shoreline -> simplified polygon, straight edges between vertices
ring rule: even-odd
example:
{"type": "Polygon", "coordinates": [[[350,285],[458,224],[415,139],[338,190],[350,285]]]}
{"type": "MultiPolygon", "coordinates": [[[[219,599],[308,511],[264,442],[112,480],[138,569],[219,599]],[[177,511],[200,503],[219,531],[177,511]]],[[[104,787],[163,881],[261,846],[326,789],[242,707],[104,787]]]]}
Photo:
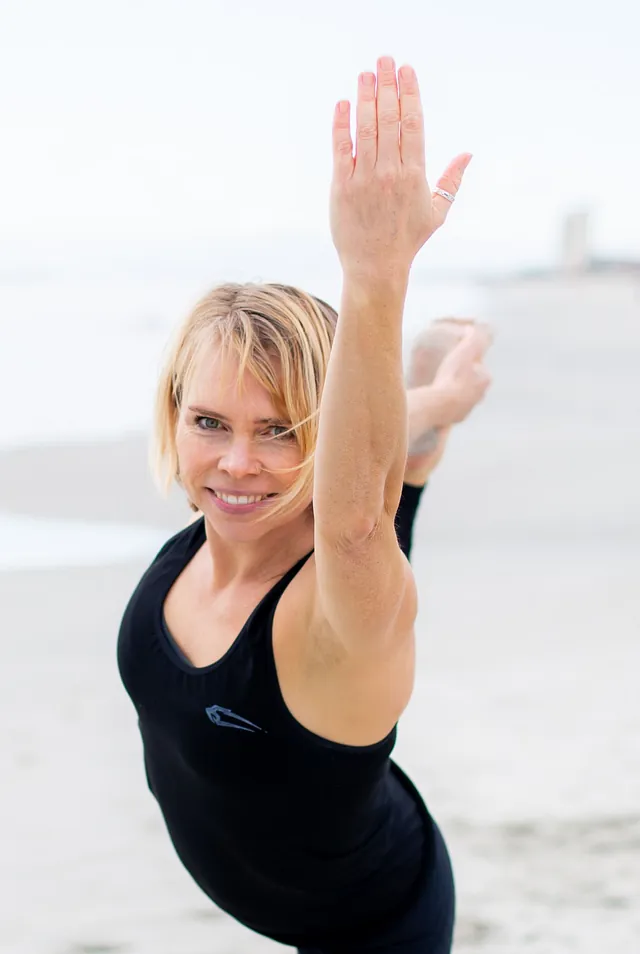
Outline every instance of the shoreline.
{"type": "Polygon", "coordinates": [[[121,523],[147,524],[158,528],[186,525],[191,512],[177,487],[164,500],[153,482],[148,465],[148,436],[138,432],[116,440],[82,443],[64,443],[53,445],[31,445],[15,448],[0,449],[0,511],[55,518],[114,521],[121,523]]]}

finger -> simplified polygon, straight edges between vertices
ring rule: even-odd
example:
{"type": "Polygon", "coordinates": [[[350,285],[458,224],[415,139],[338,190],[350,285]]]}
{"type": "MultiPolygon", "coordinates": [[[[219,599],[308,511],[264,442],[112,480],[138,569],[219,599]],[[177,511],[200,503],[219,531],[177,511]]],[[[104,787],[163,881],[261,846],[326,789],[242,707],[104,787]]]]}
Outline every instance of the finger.
{"type": "MultiPolygon", "coordinates": [[[[470,162],[472,157],[470,153],[463,153],[454,159],[437,182],[436,187],[450,194],[455,199],[461,184],[464,173],[470,162]]],[[[453,200],[440,195],[434,192],[433,197],[433,207],[438,228],[444,222],[450,210],[453,200]]]]}
{"type": "Polygon", "coordinates": [[[395,64],[392,57],[386,56],[379,58],[377,65],[377,95],[376,99],[377,111],[377,165],[384,170],[399,168],[400,164],[399,132],[400,110],[395,64]]]}
{"type": "Polygon", "coordinates": [[[483,344],[483,354],[490,348],[494,340],[494,334],[489,324],[483,322],[479,322],[475,326],[477,332],[482,336],[483,344]]]}
{"type": "Polygon", "coordinates": [[[354,173],[370,173],[375,166],[377,153],[377,125],[375,75],[370,72],[364,72],[359,76],[356,116],[356,152],[354,173]]]}
{"type": "Polygon", "coordinates": [[[486,322],[471,318],[447,317],[435,320],[454,326],[462,336],[466,330],[471,330],[482,339],[483,351],[487,350],[493,342],[493,332],[489,324],[486,322]]]}
{"type": "Polygon", "coordinates": [[[490,342],[489,342],[485,331],[481,328],[474,326],[471,330],[469,335],[470,339],[470,348],[475,354],[477,362],[482,362],[490,342]]]}
{"type": "Polygon", "coordinates": [[[332,133],[333,155],[333,172],[335,181],[344,181],[351,177],[354,165],[353,154],[353,145],[350,128],[350,102],[342,100],[336,106],[333,121],[332,133]]]}
{"type": "Polygon", "coordinates": [[[482,394],[484,395],[492,383],[493,379],[491,374],[482,363],[478,363],[474,366],[479,381],[482,388],[482,394]]]}
{"type": "Polygon", "coordinates": [[[416,74],[412,67],[404,65],[399,72],[400,108],[400,144],[401,160],[404,165],[425,170],[425,143],[423,114],[420,93],[416,74]]]}
{"type": "Polygon", "coordinates": [[[472,318],[459,317],[455,316],[443,316],[433,320],[433,325],[446,325],[453,328],[461,336],[464,334],[465,330],[471,328],[483,336],[486,351],[492,345],[495,337],[494,330],[488,322],[472,318]]]}
{"type": "Polygon", "coordinates": [[[466,329],[462,337],[450,353],[450,359],[451,363],[456,370],[466,365],[470,366],[480,361],[484,353],[484,338],[475,328],[471,327],[466,329]]]}

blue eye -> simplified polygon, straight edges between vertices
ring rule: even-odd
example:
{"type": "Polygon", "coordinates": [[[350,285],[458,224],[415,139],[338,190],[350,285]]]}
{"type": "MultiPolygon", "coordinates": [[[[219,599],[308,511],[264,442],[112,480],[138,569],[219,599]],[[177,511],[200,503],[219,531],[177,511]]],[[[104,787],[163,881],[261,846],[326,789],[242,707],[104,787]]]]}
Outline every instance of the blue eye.
{"type": "MultiPolygon", "coordinates": [[[[219,419],[197,414],[194,418],[194,426],[199,430],[213,432],[225,430],[225,426],[219,419]]],[[[295,440],[295,436],[294,432],[290,430],[288,426],[280,425],[271,425],[264,433],[271,439],[277,439],[282,438],[295,440]]]]}
{"type": "Polygon", "coordinates": [[[268,429],[271,433],[269,440],[280,440],[284,442],[290,442],[297,443],[297,437],[295,429],[289,424],[285,425],[273,425],[268,429]]]}
{"type": "Polygon", "coordinates": [[[202,430],[218,430],[222,428],[222,423],[217,419],[204,416],[196,416],[194,420],[195,426],[202,430]],[[216,426],[211,427],[207,426],[201,426],[201,423],[206,421],[207,422],[211,422],[216,426]]]}

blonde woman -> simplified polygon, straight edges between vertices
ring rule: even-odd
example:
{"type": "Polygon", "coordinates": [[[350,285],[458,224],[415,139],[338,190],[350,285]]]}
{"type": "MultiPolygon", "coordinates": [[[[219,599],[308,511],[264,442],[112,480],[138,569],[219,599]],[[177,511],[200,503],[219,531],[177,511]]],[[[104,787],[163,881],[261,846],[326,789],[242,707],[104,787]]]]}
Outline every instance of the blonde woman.
{"type": "MultiPolygon", "coordinates": [[[[410,462],[416,486],[402,483],[407,465],[407,399],[403,384],[401,323],[410,268],[415,254],[444,220],[470,157],[456,158],[432,194],[425,179],[423,126],[417,80],[411,67],[397,73],[391,58],[381,58],[376,72],[359,76],[355,159],[349,129],[349,103],[339,103],[335,113],[331,228],[344,276],[339,318],[323,301],[286,285],[226,285],[215,289],[196,306],[174,341],[159,385],[155,436],[158,461],[166,480],[178,480],[199,519],[168,541],[142,578],[124,613],[118,647],[119,668],[138,715],[148,781],[180,860],[212,901],[249,928],[308,954],[438,954],[450,951],[454,904],[453,880],[445,843],[415,787],[391,759],[398,719],[411,698],[417,590],[407,558],[412,521],[431,456],[410,462]]],[[[465,416],[487,387],[478,336],[472,331],[444,361],[431,390],[414,404],[408,429],[445,428],[465,416]]]]}

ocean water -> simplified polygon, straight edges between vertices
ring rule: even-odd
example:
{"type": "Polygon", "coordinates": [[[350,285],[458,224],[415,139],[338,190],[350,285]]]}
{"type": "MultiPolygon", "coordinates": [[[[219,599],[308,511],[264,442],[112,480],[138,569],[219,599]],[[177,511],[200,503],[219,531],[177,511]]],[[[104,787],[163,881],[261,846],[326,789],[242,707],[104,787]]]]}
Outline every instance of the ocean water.
{"type": "MultiPolygon", "coordinates": [[[[543,284],[414,283],[406,314],[407,341],[431,317],[447,313],[476,315],[492,322],[497,335],[488,361],[495,381],[483,405],[453,434],[446,456],[425,495],[416,532],[414,567],[420,594],[417,679],[413,699],[401,722],[396,758],[418,784],[450,844],[458,883],[457,954],[595,954],[640,951],[640,700],[637,688],[640,656],[640,288],[630,280],[596,278],[543,284]]],[[[7,726],[0,831],[0,883],[3,889],[0,943],[1,954],[275,954],[281,947],[247,933],[211,906],[182,871],[167,840],[157,808],[146,792],[133,713],[113,670],[113,634],[128,584],[128,566],[111,567],[97,583],[76,569],[73,583],[115,593],[117,603],[102,640],[62,613],[54,644],[8,645],[0,672],[0,725],[7,726]]],[[[0,290],[3,349],[0,353],[3,445],[115,436],[147,425],[156,370],[168,330],[201,290],[196,280],[170,280],[162,273],[145,280],[96,281],[0,290]]],[[[114,542],[96,532],[72,544],[72,564],[95,564],[114,542]]],[[[42,522],[24,566],[54,563],[42,522]]],[[[133,528],[126,553],[137,553],[132,580],[156,545],[133,528]]],[[[307,275],[306,286],[335,301],[331,275],[307,275]]],[[[16,607],[29,598],[29,581],[6,575],[16,607]]],[[[11,537],[10,521],[2,518],[0,532],[11,537]]]]}
{"type": "Polygon", "coordinates": [[[150,527],[125,524],[63,520],[22,515],[0,513],[0,571],[71,566],[95,566],[144,558],[157,551],[166,539],[166,533],[150,527]]]}

